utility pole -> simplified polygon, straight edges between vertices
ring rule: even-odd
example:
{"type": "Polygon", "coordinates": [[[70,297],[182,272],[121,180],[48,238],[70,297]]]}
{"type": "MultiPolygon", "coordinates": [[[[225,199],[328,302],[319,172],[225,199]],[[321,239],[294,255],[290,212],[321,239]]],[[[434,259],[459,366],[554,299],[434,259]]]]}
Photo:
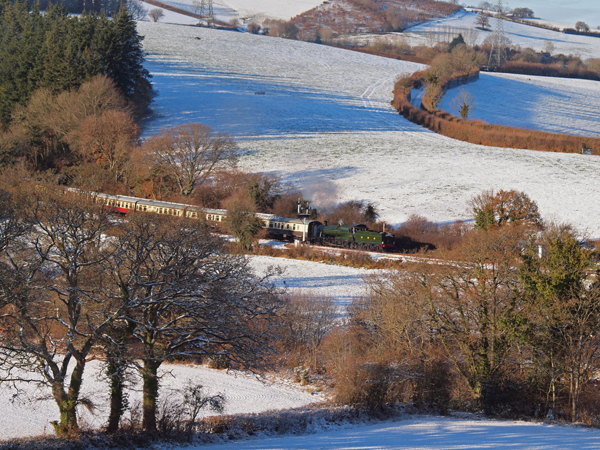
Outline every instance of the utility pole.
{"type": "Polygon", "coordinates": [[[502,19],[503,7],[503,0],[498,0],[496,7],[496,24],[492,40],[492,45],[488,65],[491,67],[502,67],[507,62],[506,45],[507,41],[504,29],[504,20],[502,19]]]}

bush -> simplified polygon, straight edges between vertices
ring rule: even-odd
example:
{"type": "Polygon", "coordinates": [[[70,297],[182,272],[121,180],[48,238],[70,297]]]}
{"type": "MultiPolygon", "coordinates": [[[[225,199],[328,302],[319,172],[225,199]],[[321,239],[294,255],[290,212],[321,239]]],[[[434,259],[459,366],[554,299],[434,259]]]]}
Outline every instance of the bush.
{"type": "Polygon", "coordinates": [[[533,417],[536,412],[536,407],[539,402],[536,402],[528,383],[513,376],[499,376],[488,379],[482,383],[482,395],[481,399],[483,408],[486,415],[491,416],[505,418],[520,418],[533,417]]]}
{"type": "Polygon", "coordinates": [[[259,33],[261,29],[260,25],[254,22],[250,22],[248,25],[248,32],[253,34],[257,34],[259,33]]]}
{"type": "Polygon", "coordinates": [[[414,406],[421,411],[433,411],[442,414],[446,414],[448,410],[451,398],[452,374],[449,361],[440,354],[428,361],[423,361],[419,366],[414,368],[415,378],[413,384],[413,395],[412,395],[414,406]]]}
{"type": "Polygon", "coordinates": [[[363,409],[374,410],[382,410],[391,403],[402,400],[403,388],[403,383],[398,381],[398,374],[393,367],[382,363],[372,362],[362,362],[358,359],[352,358],[347,361],[344,368],[333,375],[335,385],[334,398],[337,403],[363,409]]]}

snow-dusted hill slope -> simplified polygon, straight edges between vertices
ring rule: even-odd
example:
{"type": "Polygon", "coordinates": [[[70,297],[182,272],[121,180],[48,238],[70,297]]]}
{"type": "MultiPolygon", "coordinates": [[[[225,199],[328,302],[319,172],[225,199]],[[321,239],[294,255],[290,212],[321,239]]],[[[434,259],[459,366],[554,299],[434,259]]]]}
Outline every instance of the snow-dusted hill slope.
{"type": "Polygon", "coordinates": [[[600,137],[600,82],[588,80],[571,79],[491,73],[481,73],[479,80],[447,91],[439,107],[458,116],[451,104],[463,89],[471,95],[475,102],[469,118],[483,120],[489,123],[546,131],[594,137],[600,137]]]}
{"type": "MultiPolygon", "coordinates": [[[[530,47],[537,51],[545,50],[550,41],[554,47],[553,54],[577,55],[583,59],[600,57],[600,39],[595,37],[572,35],[536,27],[504,21],[504,28],[511,45],[518,45],[523,48],[530,47]]],[[[397,33],[413,45],[434,45],[438,39],[445,39],[445,35],[450,27],[456,35],[460,32],[467,33],[476,32],[476,42],[481,43],[493,32],[489,31],[475,30],[475,20],[478,15],[474,12],[462,11],[450,17],[428,22],[411,28],[402,33],[397,33]]],[[[490,22],[493,29],[495,18],[490,22]]]]}
{"type": "MultiPolygon", "coordinates": [[[[160,22],[173,24],[190,25],[196,25],[200,22],[198,19],[175,12],[160,8],[163,12],[163,16],[159,20],[160,22]]],[[[151,10],[158,8],[156,6],[145,2],[141,2],[147,14],[151,10]]],[[[145,19],[147,21],[152,21],[147,15],[145,19]]]]}
{"type": "Polygon", "coordinates": [[[477,146],[439,136],[401,118],[389,105],[394,77],[419,69],[420,65],[307,43],[240,33],[143,22],[138,28],[145,37],[144,45],[149,54],[147,64],[159,93],[155,105],[157,116],[144,130],[147,135],[167,126],[193,121],[202,122],[236,137],[244,153],[241,164],[246,170],[276,173],[306,190],[308,198],[328,199],[330,203],[356,199],[377,202],[383,218],[392,224],[402,222],[412,214],[420,214],[439,222],[470,218],[466,207],[470,198],[486,189],[516,189],[525,192],[536,201],[545,217],[570,222],[600,238],[600,212],[596,206],[596,192],[600,191],[600,158],[571,154],[558,154],[477,146]]]}
{"type": "MultiPolygon", "coordinates": [[[[322,396],[311,394],[295,385],[291,386],[281,381],[260,380],[253,376],[240,373],[209,369],[201,366],[175,364],[164,364],[161,368],[163,375],[161,382],[160,401],[169,400],[173,402],[181,401],[183,390],[189,380],[203,385],[207,394],[223,394],[226,399],[224,414],[258,413],[271,410],[295,408],[323,400],[322,396]]],[[[3,387],[0,391],[0,403],[2,407],[0,418],[0,440],[54,433],[50,421],[59,419],[58,409],[54,401],[50,399],[48,390],[36,391],[32,386],[20,385],[27,391],[28,395],[19,394],[16,402],[12,401],[12,391],[3,387]]],[[[106,424],[108,413],[108,384],[102,376],[100,361],[91,361],[86,368],[82,390],[82,396],[91,400],[95,407],[92,415],[82,407],[79,411],[82,426],[97,429],[106,424]]],[[[142,398],[140,380],[133,377],[136,382],[128,391],[130,406],[140,412],[142,398]]],[[[216,415],[211,410],[201,411],[201,416],[216,415]]],[[[125,421],[130,418],[127,411],[125,421]]]]}
{"type": "MultiPolygon", "coordinates": [[[[324,0],[213,0],[213,9],[215,18],[221,21],[228,22],[234,19],[245,21],[254,21],[261,24],[264,19],[275,19],[288,20],[323,3],[324,0]]],[[[198,12],[202,0],[165,0],[162,2],[192,12],[198,12]]],[[[175,23],[181,23],[174,20],[168,20],[165,18],[164,22],[175,23]]]]}

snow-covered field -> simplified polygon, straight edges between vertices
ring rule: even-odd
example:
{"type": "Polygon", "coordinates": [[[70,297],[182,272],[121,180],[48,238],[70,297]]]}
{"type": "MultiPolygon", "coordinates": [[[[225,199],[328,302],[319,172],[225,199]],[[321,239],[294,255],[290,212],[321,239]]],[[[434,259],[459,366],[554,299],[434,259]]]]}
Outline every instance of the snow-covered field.
{"type": "Polygon", "coordinates": [[[454,98],[464,89],[474,98],[475,103],[470,113],[470,119],[480,119],[489,123],[576,135],[600,137],[600,82],[587,80],[556,78],[494,73],[481,73],[479,80],[447,91],[439,107],[458,116],[451,104],[454,98]]]}
{"type": "Polygon", "coordinates": [[[600,184],[597,174],[600,167],[600,159],[582,155],[549,153],[477,146],[436,135],[401,118],[389,105],[395,77],[420,69],[420,65],[307,43],[240,33],[144,22],[139,25],[140,33],[146,36],[144,46],[148,53],[148,66],[159,94],[154,105],[157,116],[145,129],[146,136],[164,127],[194,121],[208,124],[218,131],[229,133],[237,139],[244,153],[240,166],[248,170],[275,173],[304,189],[307,198],[319,199],[317,206],[355,199],[377,202],[383,218],[393,224],[403,222],[412,214],[421,214],[434,221],[443,222],[469,218],[467,207],[469,199],[486,189],[516,189],[525,192],[537,202],[544,217],[572,223],[583,231],[600,238],[600,213],[595,206],[600,184]]]}
{"type": "Polygon", "coordinates": [[[201,448],[217,450],[223,448],[264,450],[297,449],[351,449],[356,450],[429,449],[444,450],[467,449],[549,449],[597,449],[600,444],[600,432],[596,430],[544,425],[513,421],[467,420],[448,418],[415,418],[406,420],[385,422],[381,424],[357,426],[304,436],[278,437],[248,441],[230,442],[224,445],[201,446],[201,448]]]}
{"type": "Polygon", "coordinates": [[[533,9],[535,16],[553,22],[564,23],[573,28],[576,22],[582,20],[589,24],[591,28],[596,28],[600,23],[600,10],[598,6],[597,0],[572,0],[567,3],[563,0],[522,0],[518,2],[509,2],[511,7],[527,7],[533,9]]]}
{"type": "Polygon", "coordinates": [[[283,268],[283,275],[276,277],[273,281],[276,286],[285,289],[291,295],[298,295],[311,296],[319,298],[330,298],[340,307],[340,312],[344,312],[345,309],[352,300],[365,294],[365,288],[364,277],[377,273],[377,271],[328,264],[310,261],[297,260],[254,255],[251,259],[251,266],[257,274],[263,274],[269,266],[283,268]]]}
{"type": "MultiPolygon", "coordinates": [[[[563,33],[536,27],[504,21],[504,30],[511,45],[518,45],[523,48],[530,47],[537,51],[545,50],[549,42],[554,46],[553,54],[577,55],[583,59],[600,57],[600,39],[593,37],[563,34],[563,33]]],[[[412,45],[433,45],[440,40],[444,40],[449,27],[457,34],[460,32],[469,33],[475,32],[477,37],[477,43],[481,43],[493,32],[476,30],[475,20],[477,16],[476,12],[461,11],[450,17],[428,22],[411,28],[395,36],[404,38],[412,45]]],[[[492,28],[496,25],[493,18],[490,23],[492,28]]]]}
{"type": "MultiPolygon", "coordinates": [[[[164,374],[161,381],[160,401],[181,401],[182,389],[190,381],[202,384],[208,394],[222,393],[226,399],[224,414],[258,413],[270,410],[295,408],[323,400],[322,396],[310,393],[298,387],[279,381],[259,379],[251,375],[215,370],[199,366],[164,364],[161,369],[164,374]]],[[[59,419],[58,409],[52,399],[48,398],[49,390],[36,391],[29,387],[28,398],[20,394],[17,402],[12,402],[13,391],[6,388],[0,389],[0,403],[2,407],[0,417],[0,440],[21,437],[54,434],[51,421],[59,419]]],[[[82,425],[96,429],[106,424],[108,413],[108,385],[101,375],[101,364],[97,361],[91,361],[86,368],[82,390],[82,397],[87,397],[94,403],[95,407],[93,415],[83,408],[79,410],[82,425]]],[[[139,412],[142,398],[140,381],[129,390],[129,401],[131,406],[139,412]]],[[[201,411],[201,416],[216,415],[215,411],[201,411]]],[[[132,412],[127,411],[125,419],[132,412]]]]}
{"type": "Polygon", "coordinates": [[[451,418],[433,418],[422,417],[405,420],[385,422],[380,424],[356,426],[348,428],[322,432],[306,436],[291,436],[233,442],[222,445],[192,447],[215,450],[227,448],[253,450],[331,449],[362,450],[393,450],[397,449],[416,450],[432,449],[441,450],[477,449],[498,450],[516,449],[523,450],[590,450],[600,448],[600,430],[596,430],[512,421],[476,420],[467,420],[451,418]]]}

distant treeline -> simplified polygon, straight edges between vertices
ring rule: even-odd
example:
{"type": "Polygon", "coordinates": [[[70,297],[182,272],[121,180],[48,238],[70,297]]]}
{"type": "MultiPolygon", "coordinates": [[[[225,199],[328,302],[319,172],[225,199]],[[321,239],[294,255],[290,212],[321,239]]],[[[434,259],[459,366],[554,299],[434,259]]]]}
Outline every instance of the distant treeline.
{"type": "Polygon", "coordinates": [[[89,13],[99,13],[103,12],[110,16],[118,12],[122,4],[127,5],[130,0],[28,0],[28,4],[32,7],[36,6],[43,11],[49,8],[51,4],[64,7],[69,13],[76,14],[80,14],[85,11],[89,13]]]}
{"type": "Polygon", "coordinates": [[[593,80],[600,81],[600,73],[596,71],[581,67],[576,66],[572,67],[555,64],[534,63],[521,61],[509,61],[501,68],[501,72],[528,75],[552,77],[573,78],[593,80]]]}
{"type": "Polygon", "coordinates": [[[150,104],[152,93],[148,71],[143,68],[144,56],[141,37],[137,34],[136,25],[129,14],[123,7],[112,19],[103,14],[85,14],[79,17],[70,16],[64,7],[49,4],[43,14],[37,6],[31,8],[26,1],[0,0],[0,127],[7,127],[16,105],[25,105],[33,92],[41,88],[49,88],[55,93],[79,87],[83,82],[101,74],[110,77],[127,100],[134,101],[136,110],[141,113],[150,104]]]}

